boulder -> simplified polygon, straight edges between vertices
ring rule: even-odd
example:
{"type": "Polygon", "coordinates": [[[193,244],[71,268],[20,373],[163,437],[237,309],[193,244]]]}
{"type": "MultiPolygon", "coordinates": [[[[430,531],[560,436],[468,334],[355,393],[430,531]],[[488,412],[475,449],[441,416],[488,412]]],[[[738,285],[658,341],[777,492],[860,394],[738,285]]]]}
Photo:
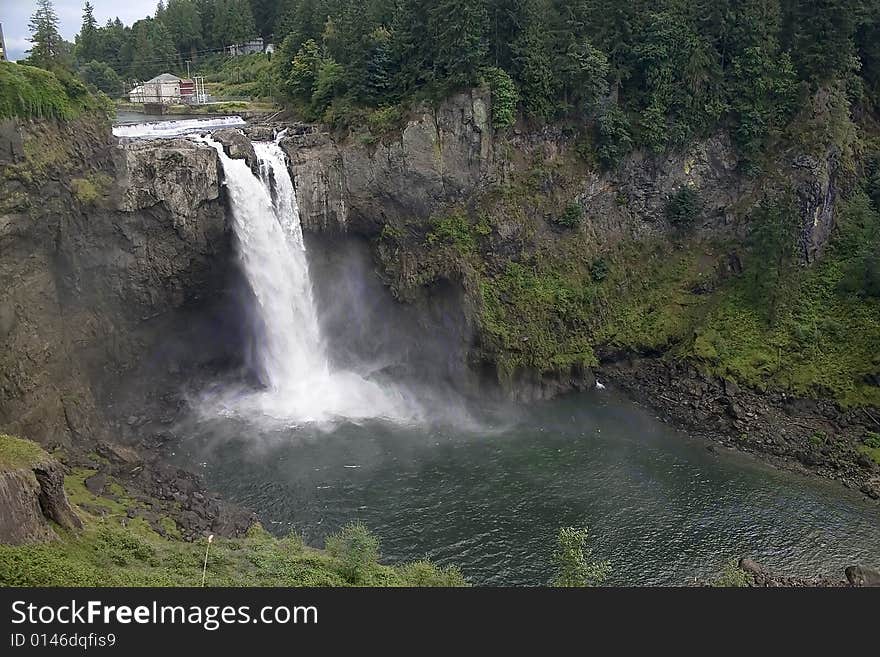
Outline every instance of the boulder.
{"type": "Polygon", "coordinates": [[[243,159],[251,169],[255,175],[259,175],[259,163],[252,142],[242,131],[232,128],[226,128],[214,132],[212,136],[215,141],[220,142],[223,146],[224,151],[230,158],[237,159],[243,159]]]}
{"type": "Polygon", "coordinates": [[[863,587],[876,587],[880,586],[880,570],[860,565],[846,567],[845,574],[847,579],[852,586],[863,587]]]}

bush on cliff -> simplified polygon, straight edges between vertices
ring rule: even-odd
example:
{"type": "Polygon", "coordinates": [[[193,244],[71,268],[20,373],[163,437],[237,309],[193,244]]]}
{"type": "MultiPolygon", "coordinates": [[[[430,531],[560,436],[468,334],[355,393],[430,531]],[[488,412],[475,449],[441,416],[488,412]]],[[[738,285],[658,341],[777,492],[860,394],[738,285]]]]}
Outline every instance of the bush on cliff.
{"type": "Polygon", "coordinates": [[[0,62],[0,118],[47,119],[67,120],[89,111],[108,111],[112,106],[103,94],[93,95],[88,91],[83,83],[66,71],[52,72],[34,67],[7,62],[0,62]]]}

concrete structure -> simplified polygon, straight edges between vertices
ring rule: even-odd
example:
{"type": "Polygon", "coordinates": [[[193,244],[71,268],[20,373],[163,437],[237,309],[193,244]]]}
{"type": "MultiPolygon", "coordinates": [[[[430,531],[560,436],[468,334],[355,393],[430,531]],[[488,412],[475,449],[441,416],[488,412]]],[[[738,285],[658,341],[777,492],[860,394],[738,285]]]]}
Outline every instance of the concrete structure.
{"type": "Polygon", "coordinates": [[[231,56],[237,56],[264,52],[265,49],[263,39],[259,37],[246,43],[230,45],[226,47],[227,53],[231,56]]]}

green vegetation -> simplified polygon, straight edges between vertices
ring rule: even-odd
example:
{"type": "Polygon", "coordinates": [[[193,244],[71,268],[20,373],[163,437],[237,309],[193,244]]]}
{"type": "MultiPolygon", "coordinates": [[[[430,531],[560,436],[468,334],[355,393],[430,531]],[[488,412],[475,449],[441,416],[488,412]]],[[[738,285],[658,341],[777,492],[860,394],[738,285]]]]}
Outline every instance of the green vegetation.
{"type": "MultiPolygon", "coordinates": [[[[55,528],[62,540],[48,543],[22,546],[0,545],[0,586],[198,586],[201,580],[206,541],[192,543],[163,538],[138,519],[129,520],[125,526],[114,520],[100,520],[88,518],[82,531],[74,533],[55,528]]],[[[206,576],[206,586],[462,586],[466,583],[455,568],[440,569],[424,561],[399,567],[381,565],[374,559],[360,563],[355,578],[351,577],[350,558],[346,553],[338,557],[306,546],[297,535],[277,539],[262,531],[251,531],[246,537],[238,539],[215,538],[211,546],[206,576]]]]}
{"type": "MultiPolygon", "coordinates": [[[[761,390],[773,388],[808,397],[833,399],[846,406],[880,404],[880,300],[874,292],[873,259],[880,248],[880,214],[862,185],[847,199],[838,201],[838,225],[821,259],[809,266],[801,266],[796,233],[798,209],[789,193],[769,197],[752,210],[747,243],[714,242],[682,232],[673,238],[624,241],[597,254],[588,234],[568,230],[549,241],[536,241],[527,222],[523,226],[529,245],[511,257],[481,259],[478,254],[464,256],[472,287],[480,292],[481,346],[489,360],[497,363],[499,376],[506,381],[523,369],[562,374],[597,363],[597,351],[608,350],[687,359],[707,373],[761,390]],[[731,257],[742,271],[729,270],[731,257]]],[[[455,253],[466,253],[480,236],[464,217],[457,219],[445,242],[459,244],[455,253]]],[[[536,202],[526,189],[511,199],[518,208],[536,202]]],[[[504,199],[492,210],[479,211],[490,216],[505,216],[510,206],[504,199]]],[[[697,203],[680,202],[682,223],[697,203]]]]}
{"type": "MultiPolygon", "coordinates": [[[[96,470],[76,468],[64,479],[68,498],[85,524],[83,530],[74,532],[55,527],[59,541],[21,546],[0,545],[0,586],[199,586],[207,541],[184,542],[172,517],[165,516],[150,524],[138,513],[151,509],[147,501],[132,498],[119,483],[111,479],[108,484],[108,496],[94,496],[83,484],[96,470]]],[[[295,533],[278,539],[255,524],[242,539],[214,538],[209,554],[206,586],[463,586],[467,584],[456,567],[440,568],[424,560],[396,567],[379,564],[379,541],[363,525],[356,523],[327,538],[325,551],[307,547],[295,533]]],[[[26,467],[48,456],[33,442],[0,435],[0,469],[26,467]]]]}
{"type": "Polygon", "coordinates": [[[880,433],[872,432],[868,432],[863,439],[863,445],[859,447],[859,451],[863,453],[880,465],[880,433]]]}
{"type": "Polygon", "coordinates": [[[567,228],[575,228],[580,225],[583,217],[583,209],[580,204],[576,202],[572,202],[566,206],[564,212],[560,215],[551,217],[554,224],[567,228]]]}
{"type": "Polygon", "coordinates": [[[266,56],[261,54],[250,54],[237,57],[229,57],[221,55],[213,55],[202,59],[198,65],[197,72],[205,77],[207,91],[217,98],[248,98],[271,99],[278,97],[281,92],[281,82],[277,74],[276,68],[266,56]]]}
{"type": "Polygon", "coordinates": [[[736,559],[732,559],[725,564],[721,573],[712,583],[713,586],[720,587],[747,587],[751,582],[750,575],[740,568],[736,559]]]}
{"type": "Polygon", "coordinates": [[[48,456],[46,452],[33,442],[16,438],[5,434],[0,434],[0,470],[10,470],[29,467],[41,461],[45,460],[48,456]]]}
{"type": "Polygon", "coordinates": [[[573,368],[586,367],[596,364],[589,319],[595,289],[590,285],[584,286],[584,275],[574,267],[566,267],[554,261],[544,261],[536,268],[512,261],[507,263],[503,271],[494,276],[487,276],[481,279],[482,320],[485,348],[492,352],[498,364],[499,376],[510,379],[519,369],[532,369],[542,372],[570,372],[573,368]]]}
{"type": "Polygon", "coordinates": [[[87,111],[107,110],[108,106],[104,99],[89,93],[83,83],[62,71],[57,74],[40,68],[0,61],[0,118],[25,118],[71,119],[87,111]]]}
{"type": "Polygon", "coordinates": [[[86,178],[75,178],[71,179],[70,186],[75,198],[81,203],[85,205],[94,204],[106,197],[112,184],[112,180],[107,174],[95,174],[86,178]]]}
{"type": "Polygon", "coordinates": [[[476,238],[467,217],[461,213],[454,213],[435,220],[433,226],[426,238],[427,245],[440,245],[444,244],[453,246],[461,253],[471,252],[476,246],[476,238]]]}
{"type": "Polygon", "coordinates": [[[635,147],[660,152],[728,127],[748,172],[759,173],[768,147],[779,139],[812,92],[836,86],[847,91],[848,102],[868,108],[880,105],[880,15],[875,0],[749,0],[709,10],[696,0],[656,4],[647,0],[623,3],[607,0],[441,0],[305,0],[167,0],[154,14],[127,27],[117,20],[100,26],[87,2],[75,47],[62,42],[51,0],[38,0],[32,24],[34,43],[29,62],[45,68],[76,70],[97,89],[116,93],[116,79],[146,79],[164,71],[185,73],[185,62],[209,77],[215,93],[256,98],[281,97],[308,118],[324,120],[338,129],[362,130],[372,110],[443,99],[452,92],[486,82],[493,95],[492,124],[500,130],[514,124],[518,110],[535,122],[567,121],[593,128],[594,159],[609,167],[635,147]],[[226,48],[259,37],[278,46],[274,56],[227,57],[226,48]]]}
{"type": "Polygon", "coordinates": [[[589,533],[586,528],[567,527],[560,529],[558,536],[558,547],[553,557],[559,572],[553,582],[553,586],[564,587],[578,587],[599,586],[605,581],[610,573],[610,564],[606,561],[596,561],[593,556],[591,547],[587,545],[589,533]]]}
{"type": "Polygon", "coordinates": [[[687,185],[682,187],[669,197],[666,206],[665,214],[670,223],[674,225],[684,225],[692,223],[699,215],[702,208],[702,204],[698,192],[692,187],[687,185]]]}
{"type": "Polygon", "coordinates": [[[482,70],[482,74],[488,85],[492,95],[492,125],[497,130],[502,130],[513,125],[516,119],[516,112],[519,96],[516,86],[508,73],[500,68],[493,67],[482,70]]]}

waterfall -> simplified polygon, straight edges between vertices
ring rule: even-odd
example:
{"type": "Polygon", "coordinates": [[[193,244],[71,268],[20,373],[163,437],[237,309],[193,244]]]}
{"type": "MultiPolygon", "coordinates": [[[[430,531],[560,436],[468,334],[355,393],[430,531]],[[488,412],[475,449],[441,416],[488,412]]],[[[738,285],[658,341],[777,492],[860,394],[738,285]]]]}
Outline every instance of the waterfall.
{"type": "Polygon", "coordinates": [[[200,139],[216,149],[223,166],[242,269],[256,299],[255,312],[263,329],[257,343],[257,368],[265,389],[222,401],[225,410],[250,414],[259,413],[294,425],[310,422],[322,423],[340,419],[355,420],[380,417],[402,421],[416,418],[415,406],[393,385],[381,385],[351,371],[335,369],[331,366],[319,324],[294,188],[283,151],[276,142],[255,142],[254,146],[259,162],[260,177],[255,176],[244,160],[227,157],[220,143],[207,137],[200,139]]]}
{"type": "Polygon", "coordinates": [[[168,138],[209,131],[221,128],[238,127],[246,124],[240,116],[229,116],[194,119],[160,120],[143,123],[123,124],[114,126],[112,131],[115,136],[122,138],[145,139],[168,138]]]}

